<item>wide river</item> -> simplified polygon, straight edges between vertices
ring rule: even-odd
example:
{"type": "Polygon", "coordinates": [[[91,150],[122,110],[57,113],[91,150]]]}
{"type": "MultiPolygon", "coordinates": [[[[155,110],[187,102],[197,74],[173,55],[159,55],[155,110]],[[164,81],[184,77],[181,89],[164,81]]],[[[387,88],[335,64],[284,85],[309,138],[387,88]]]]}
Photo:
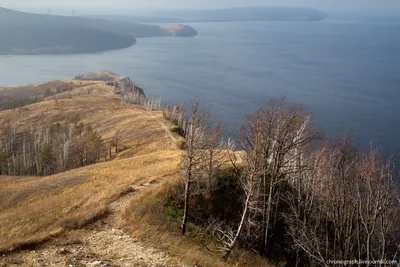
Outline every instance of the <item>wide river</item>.
{"type": "Polygon", "coordinates": [[[91,71],[108,70],[131,77],[134,82],[143,87],[149,96],[162,96],[164,103],[187,103],[197,95],[203,105],[212,105],[213,116],[238,129],[248,113],[267,103],[271,97],[287,96],[288,103],[299,103],[315,115],[315,123],[330,136],[348,135],[361,146],[368,148],[370,141],[388,150],[400,149],[400,21],[391,19],[331,19],[321,22],[313,23],[263,22],[229,23],[191,23],[200,35],[193,38],[159,38],[139,39],[136,45],[127,49],[94,54],[74,55],[0,56],[0,86],[14,86],[56,79],[70,78],[77,74],[91,71]]]}

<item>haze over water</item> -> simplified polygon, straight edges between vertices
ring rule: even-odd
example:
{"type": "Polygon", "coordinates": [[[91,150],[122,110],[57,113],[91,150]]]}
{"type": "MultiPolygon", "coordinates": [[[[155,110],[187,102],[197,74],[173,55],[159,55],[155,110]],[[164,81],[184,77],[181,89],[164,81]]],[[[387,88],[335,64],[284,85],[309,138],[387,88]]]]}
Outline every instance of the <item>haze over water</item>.
{"type": "Polygon", "coordinates": [[[139,39],[136,45],[127,49],[94,54],[74,55],[0,56],[0,86],[15,86],[55,79],[68,79],[77,74],[90,71],[109,70],[130,77],[150,95],[163,96],[163,103],[188,103],[196,94],[204,105],[211,105],[214,115],[231,126],[238,128],[247,114],[264,104],[272,97],[287,96],[288,102],[304,104],[306,110],[314,113],[316,124],[331,136],[339,136],[347,132],[351,138],[364,147],[368,147],[370,141],[388,150],[400,149],[400,126],[397,119],[400,113],[400,20],[395,19],[341,18],[330,17],[326,21],[315,23],[279,22],[190,23],[200,34],[194,38],[159,38],[139,39]]]}

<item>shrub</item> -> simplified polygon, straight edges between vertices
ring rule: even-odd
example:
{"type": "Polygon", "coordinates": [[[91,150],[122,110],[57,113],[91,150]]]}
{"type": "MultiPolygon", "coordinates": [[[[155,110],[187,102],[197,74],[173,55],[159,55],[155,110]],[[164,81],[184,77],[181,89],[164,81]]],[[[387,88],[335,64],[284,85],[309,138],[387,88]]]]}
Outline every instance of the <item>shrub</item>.
{"type": "Polygon", "coordinates": [[[171,204],[170,203],[167,207],[167,213],[166,215],[168,220],[173,221],[178,221],[182,220],[183,214],[183,210],[180,206],[171,204]]]}

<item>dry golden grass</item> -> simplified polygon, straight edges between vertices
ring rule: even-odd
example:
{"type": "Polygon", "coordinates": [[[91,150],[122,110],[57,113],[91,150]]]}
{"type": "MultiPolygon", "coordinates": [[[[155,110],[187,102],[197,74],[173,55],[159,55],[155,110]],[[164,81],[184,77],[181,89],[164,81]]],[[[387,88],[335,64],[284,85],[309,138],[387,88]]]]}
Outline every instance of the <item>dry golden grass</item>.
{"type": "MultiPolygon", "coordinates": [[[[107,204],[128,189],[146,183],[154,181],[161,181],[177,175],[180,152],[174,149],[167,134],[160,126],[158,121],[150,117],[148,113],[131,106],[122,106],[118,98],[112,95],[111,89],[101,82],[88,85],[93,89],[89,98],[78,95],[87,88],[77,88],[70,92],[74,97],[70,99],[63,99],[58,101],[50,100],[38,103],[14,110],[0,111],[0,122],[2,126],[8,119],[18,132],[31,125],[63,122],[78,114],[80,120],[96,129],[107,141],[119,130],[123,139],[122,143],[126,149],[117,156],[114,160],[96,164],[46,177],[18,177],[0,176],[0,251],[9,251],[23,245],[42,241],[71,227],[79,227],[106,212],[107,204]]],[[[162,113],[155,113],[158,119],[162,120],[162,113]]],[[[165,121],[168,127],[174,127],[165,121]]]]}
{"type": "Polygon", "coordinates": [[[112,81],[115,79],[119,78],[120,76],[114,73],[108,72],[91,72],[84,74],[81,78],[81,80],[86,80],[95,81],[93,80],[102,81],[112,81]]]}
{"type": "Polygon", "coordinates": [[[41,242],[65,232],[69,229],[81,227],[106,214],[108,204],[125,192],[141,185],[158,181],[159,183],[145,189],[137,194],[125,213],[126,228],[134,237],[140,237],[152,246],[163,250],[185,262],[202,266],[269,266],[263,258],[246,251],[236,250],[228,262],[222,262],[220,253],[212,253],[199,243],[196,235],[191,233],[189,226],[189,236],[181,237],[178,222],[168,221],[166,217],[166,199],[180,181],[179,164],[182,152],[171,143],[170,135],[159,125],[161,120],[168,128],[173,129],[173,125],[163,119],[161,113],[150,114],[138,108],[120,105],[120,98],[112,94],[112,89],[103,82],[83,81],[68,81],[78,88],[49,97],[46,101],[15,109],[0,112],[0,124],[4,125],[8,120],[18,131],[22,131],[31,125],[49,124],[57,122],[65,122],[74,118],[90,125],[102,135],[103,139],[107,142],[119,131],[124,149],[115,156],[112,160],[45,177],[20,177],[0,176],[0,251],[10,251],[22,246],[41,242]]]}
{"type": "Polygon", "coordinates": [[[47,90],[50,90],[51,94],[56,94],[56,88],[58,87],[62,88],[66,86],[66,85],[71,86],[74,88],[87,86],[95,84],[100,84],[94,81],[83,81],[61,80],[52,81],[40,84],[33,84],[17,87],[0,88],[0,109],[3,109],[7,103],[10,103],[14,101],[19,101],[37,98],[44,98],[47,90]]]}

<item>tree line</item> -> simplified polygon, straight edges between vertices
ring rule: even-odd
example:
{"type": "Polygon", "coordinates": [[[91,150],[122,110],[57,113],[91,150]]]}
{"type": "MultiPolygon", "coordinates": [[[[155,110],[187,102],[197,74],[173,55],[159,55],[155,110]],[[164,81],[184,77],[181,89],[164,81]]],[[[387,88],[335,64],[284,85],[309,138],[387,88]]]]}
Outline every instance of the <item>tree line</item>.
{"type": "Polygon", "coordinates": [[[30,125],[29,129],[18,133],[8,120],[3,130],[3,135],[0,141],[0,175],[48,175],[83,166],[95,163],[109,154],[108,149],[102,138],[90,125],[86,125],[77,121],[64,124],[56,123],[49,125],[30,125]]]}
{"type": "Polygon", "coordinates": [[[190,222],[202,225],[208,235],[213,235],[223,256],[226,261],[236,246],[245,247],[268,257],[284,259],[295,265],[327,266],[336,260],[356,260],[360,262],[374,262],[384,266],[386,261],[400,261],[400,195],[399,176],[395,171],[393,159],[384,159],[382,151],[373,147],[366,152],[354,147],[348,139],[330,140],[323,137],[312,123],[312,116],[304,111],[301,105],[286,106],[284,98],[271,100],[267,107],[259,109],[248,117],[241,127],[238,145],[227,137],[227,127],[220,123],[216,124],[211,123],[210,109],[201,109],[198,101],[194,99],[190,110],[186,111],[183,105],[161,105],[159,99],[149,104],[142,90],[134,86],[128,78],[116,86],[124,104],[138,104],[148,110],[162,110],[165,118],[178,126],[178,133],[185,138],[183,158],[181,162],[182,180],[179,198],[182,210],[181,232],[185,235],[190,222]],[[241,148],[241,154],[236,151],[237,147],[241,148]]]}
{"type": "Polygon", "coordinates": [[[113,81],[108,83],[108,85],[113,86],[114,90],[113,90],[115,94],[121,95],[121,102],[123,105],[127,104],[131,104],[138,105],[148,111],[157,111],[161,109],[161,98],[159,97],[152,99],[147,98],[145,94],[143,89],[133,83],[129,77],[124,77],[113,81]]]}
{"type": "Polygon", "coordinates": [[[186,234],[188,223],[201,224],[207,233],[213,236],[224,259],[228,258],[236,246],[245,247],[268,257],[284,258],[294,265],[328,266],[329,261],[340,260],[379,261],[383,267],[385,260],[400,261],[400,194],[399,179],[392,159],[385,159],[380,149],[372,148],[366,152],[356,148],[345,138],[338,140],[329,140],[321,135],[311,121],[311,114],[306,113],[300,105],[286,106],[284,99],[273,99],[266,108],[261,108],[247,118],[240,131],[240,143],[235,145],[230,139],[226,139],[226,126],[210,123],[210,110],[200,109],[198,101],[194,101],[186,116],[182,106],[165,107],[165,117],[181,127],[181,133],[185,137],[184,154],[182,160],[182,184],[179,196],[183,215],[181,226],[182,234],[186,234]],[[238,145],[243,152],[234,151],[238,145]]]}
{"type": "Polygon", "coordinates": [[[60,93],[70,91],[77,87],[77,86],[70,82],[54,81],[56,82],[49,82],[41,85],[35,86],[30,86],[32,85],[22,87],[12,88],[12,94],[6,92],[11,92],[9,88],[5,93],[3,92],[0,97],[0,110],[16,109],[24,106],[40,102],[46,98],[60,93]],[[33,93],[33,95],[27,98],[27,91],[29,91],[28,95],[33,93]]]}

